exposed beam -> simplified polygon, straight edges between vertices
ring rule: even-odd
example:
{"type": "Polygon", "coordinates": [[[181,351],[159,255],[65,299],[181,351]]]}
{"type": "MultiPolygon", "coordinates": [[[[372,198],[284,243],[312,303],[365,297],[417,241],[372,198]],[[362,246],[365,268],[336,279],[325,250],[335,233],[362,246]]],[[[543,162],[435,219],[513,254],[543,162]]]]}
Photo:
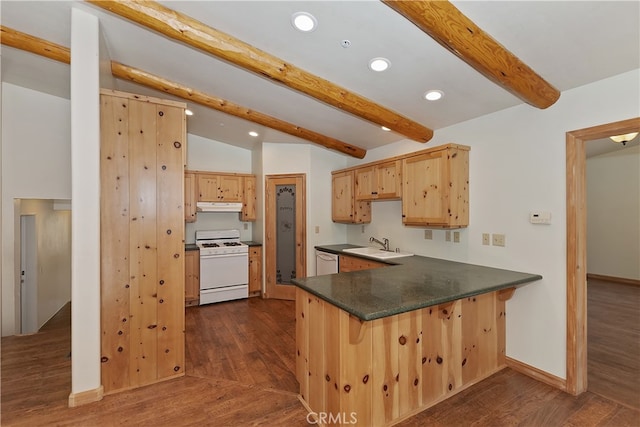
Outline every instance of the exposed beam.
{"type": "MultiPolygon", "coordinates": [[[[205,106],[303,139],[360,159],[365,157],[366,150],[295,125],[213,96],[140,70],[112,61],[112,73],[115,77],[131,81],[205,106]]],[[[5,45],[37,54],[61,62],[70,63],[70,52],[69,48],[0,25],[1,35],[0,42],[5,45]]]]}
{"type": "Polygon", "coordinates": [[[518,58],[506,49],[463,14],[450,2],[441,0],[409,1],[380,0],[406,18],[442,45],[486,77],[529,104],[542,109],[552,106],[559,98],[560,92],[546,81],[518,58]]]}
{"type": "Polygon", "coordinates": [[[361,159],[366,155],[366,150],[295,125],[253,110],[238,105],[231,102],[188,87],[141,70],[112,61],[111,66],[113,76],[152,88],[207,107],[292,135],[357,158],[361,159]]]}
{"type": "Polygon", "coordinates": [[[27,51],[64,63],[70,64],[70,49],[65,47],[4,26],[0,26],[0,40],[1,44],[9,46],[18,49],[27,51]]]}
{"type": "Polygon", "coordinates": [[[208,26],[190,17],[165,7],[154,1],[96,0],[86,0],[88,2],[187,45],[212,55],[305,94],[334,107],[374,123],[388,128],[415,141],[426,142],[432,138],[433,131],[387,108],[324,79],[318,77],[229,35],[208,26]]]}

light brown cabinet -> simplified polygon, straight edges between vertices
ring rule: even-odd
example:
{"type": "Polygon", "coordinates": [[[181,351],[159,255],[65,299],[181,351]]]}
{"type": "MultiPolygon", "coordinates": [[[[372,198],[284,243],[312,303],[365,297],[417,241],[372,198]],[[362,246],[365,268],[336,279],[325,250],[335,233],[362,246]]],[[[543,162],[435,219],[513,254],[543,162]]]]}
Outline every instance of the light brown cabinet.
{"type": "Polygon", "coordinates": [[[469,187],[468,183],[469,165],[469,147],[450,144],[441,148],[403,159],[402,215],[404,224],[448,228],[456,228],[469,226],[469,187]]]}
{"type": "Polygon", "coordinates": [[[249,281],[248,288],[249,296],[260,296],[262,291],[262,246],[251,246],[249,249],[249,281]]]}
{"type": "Polygon", "coordinates": [[[199,280],[200,262],[200,257],[199,250],[190,250],[185,252],[185,306],[195,306],[199,305],[199,296],[200,284],[199,280]]]}
{"type": "Polygon", "coordinates": [[[196,177],[194,173],[185,173],[184,178],[184,216],[185,222],[195,222],[197,218],[196,205],[196,177]]]}
{"type": "Polygon", "coordinates": [[[240,221],[254,221],[257,219],[256,208],[256,176],[243,176],[243,207],[240,216],[240,221]]]}
{"type": "Polygon", "coordinates": [[[339,273],[377,268],[390,266],[387,264],[362,258],[345,255],[340,254],[339,257],[339,273]]]}
{"type": "Polygon", "coordinates": [[[200,173],[197,175],[198,195],[198,201],[205,202],[243,202],[242,197],[244,189],[243,182],[243,177],[239,175],[211,174],[200,173]]]}
{"type": "Polygon", "coordinates": [[[401,195],[401,176],[402,164],[400,160],[395,160],[355,169],[355,199],[358,201],[400,199],[401,195]]]}
{"type": "Polygon", "coordinates": [[[355,186],[355,175],[353,170],[342,172],[332,172],[332,219],[334,222],[353,223],[368,223],[371,219],[371,209],[370,202],[366,201],[356,201],[354,196],[355,186]]]}
{"type": "Polygon", "coordinates": [[[185,104],[108,90],[101,90],[100,124],[101,236],[101,378],[105,394],[135,388],[181,375],[185,373],[184,298],[184,147],[186,140],[185,104]]]}

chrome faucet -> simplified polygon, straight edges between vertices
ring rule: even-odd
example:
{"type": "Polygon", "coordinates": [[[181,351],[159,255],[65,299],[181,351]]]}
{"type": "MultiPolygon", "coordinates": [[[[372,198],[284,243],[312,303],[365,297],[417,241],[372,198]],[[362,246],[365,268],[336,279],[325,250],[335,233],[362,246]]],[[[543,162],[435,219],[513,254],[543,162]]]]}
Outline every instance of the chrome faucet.
{"type": "Polygon", "coordinates": [[[389,239],[385,238],[384,237],[382,242],[374,237],[372,237],[368,240],[371,242],[374,242],[379,244],[383,247],[385,251],[390,251],[389,244],[389,239]]]}

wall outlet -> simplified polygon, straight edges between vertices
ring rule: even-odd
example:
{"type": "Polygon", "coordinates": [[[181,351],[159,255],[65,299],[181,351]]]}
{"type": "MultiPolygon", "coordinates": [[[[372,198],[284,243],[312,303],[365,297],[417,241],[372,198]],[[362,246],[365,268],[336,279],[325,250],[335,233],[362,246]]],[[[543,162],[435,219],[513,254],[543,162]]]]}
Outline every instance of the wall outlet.
{"type": "Polygon", "coordinates": [[[482,236],[482,245],[490,245],[490,234],[488,233],[483,233],[482,236]]]}
{"type": "Polygon", "coordinates": [[[315,226],[315,233],[318,234],[319,234],[320,230],[320,227],[319,226],[315,226]]]}
{"type": "Polygon", "coordinates": [[[428,229],[425,229],[424,232],[424,239],[431,240],[432,240],[433,236],[432,230],[428,229]]]}
{"type": "Polygon", "coordinates": [[[448,229],[445,233],[445,241],[450,242],[451,240],[451,231],[449,230],[448,229]]]}
{"type": "Polygon", "coordinates": [[[361,232],[363,235],[365,232],[365,225],[362,225],[361,232]]]}
{"type": "Polygon", "coordinates": [[[454,231],[453,234],[453,239],[454,243],[459,243],[460,241],[460,232],[458,231],[454,231]]]}
{"type": "Polygon", "coordinates": [[[493,234],[492,237],[492,242],[493,246],[499,246],[504,247],[505,245],[505,234],[493,234]]]}

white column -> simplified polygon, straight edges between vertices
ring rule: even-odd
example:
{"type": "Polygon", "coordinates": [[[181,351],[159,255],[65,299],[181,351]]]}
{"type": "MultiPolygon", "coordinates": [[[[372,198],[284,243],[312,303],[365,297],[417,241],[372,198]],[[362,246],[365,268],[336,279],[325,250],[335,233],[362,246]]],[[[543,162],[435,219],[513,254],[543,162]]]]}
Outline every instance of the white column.
{"type": "Polygon", "coordinates": [[[71,153],[72,175],[72,293],[72,388],[70,398],[70,406],[101,399],[100,356],[100,167],[99,152],[100,148],[99,51],[99,22],[97,17],[79,9],[72,8],[71,47],[71,153]]]}

